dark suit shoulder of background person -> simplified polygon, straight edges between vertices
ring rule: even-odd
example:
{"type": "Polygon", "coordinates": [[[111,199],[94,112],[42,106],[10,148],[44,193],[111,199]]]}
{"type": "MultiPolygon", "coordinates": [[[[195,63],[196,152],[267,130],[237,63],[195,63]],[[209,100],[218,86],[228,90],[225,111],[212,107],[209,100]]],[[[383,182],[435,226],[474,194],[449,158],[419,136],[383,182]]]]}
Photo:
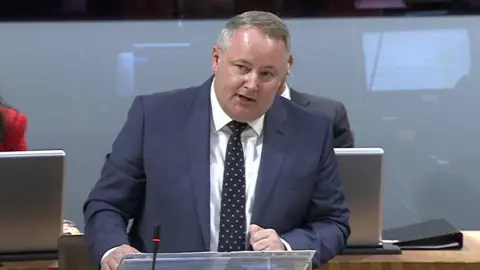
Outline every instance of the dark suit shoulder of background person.
{"type": "Polygon", "coordinates": [[[315,112],[320,112],[325,114],[331,118],[333,123],[334,147],[337,148],[350,148],[354,147],[354,137],[351,129],[347,111],[343,103],[329,98],[317,96],[305,93],[301,93],[293,89],[290,89],[291,100],[315,112]]]}
{"type": "Polygon", "coordinates": [[[17,110],[6,105],[0,98],[0,151],[6,152],[7,151],[27,151],[27,144],[25,134],[27,127],[27,119],[26,115],[22,113],[17,110]]]}

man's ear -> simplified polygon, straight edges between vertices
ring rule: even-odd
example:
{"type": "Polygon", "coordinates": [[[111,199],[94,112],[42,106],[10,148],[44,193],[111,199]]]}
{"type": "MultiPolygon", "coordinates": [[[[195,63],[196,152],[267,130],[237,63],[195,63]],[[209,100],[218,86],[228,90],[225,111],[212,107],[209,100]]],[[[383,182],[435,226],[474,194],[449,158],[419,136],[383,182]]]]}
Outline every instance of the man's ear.
{"type": "Polygon", "coordinates": [[[212,49],[212,71],[215,73],[217,71],[220,60],[221,53],[221,49],[218,46],[214,45],[212,49]]]}
{"type": "Polygon", "coordinates": [[[290,54],[287,64],[287,74],[290,75],[292,71],[293,61],[294,61],[293,56],[294,55],[290,54]]]}

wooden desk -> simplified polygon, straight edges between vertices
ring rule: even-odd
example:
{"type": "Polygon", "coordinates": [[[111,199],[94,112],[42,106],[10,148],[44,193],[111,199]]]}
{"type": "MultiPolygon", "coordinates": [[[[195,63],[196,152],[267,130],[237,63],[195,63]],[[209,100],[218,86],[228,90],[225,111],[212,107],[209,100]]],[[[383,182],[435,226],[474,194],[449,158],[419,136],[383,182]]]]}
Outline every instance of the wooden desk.
{"type": "Polygon", "coordinates": [[[321,270],[424,270],[480,270],[480,231],[464,231],[464,249],[457,251],[403,251],[403,255],[367,255],[363,256],[359,255],[338,256],[329,263],[321,268],[321,270]]]}
{"type": "MultiPolygon", "coordinates": [[[[356,255],[344,256],[339,256],[335,258],[328,264],[318,270],[424,270],[480,270],[480,231],[464,231],[464,246],[463,250],[457,251],[404,251],[402,255],[376,255],[360,256],[356,255]]],[[[5,264],[0,270],[54,270],[58,269],[56,262],[48,262],[12,263],[5,264]]]]}
{"type": "Polygon", "coordinates": [[[0,265],[0,270],[58,270],[57,262],[55,261],[43,261],[39,262],[21,262],[3,263],[1,267],[0,265]]]}

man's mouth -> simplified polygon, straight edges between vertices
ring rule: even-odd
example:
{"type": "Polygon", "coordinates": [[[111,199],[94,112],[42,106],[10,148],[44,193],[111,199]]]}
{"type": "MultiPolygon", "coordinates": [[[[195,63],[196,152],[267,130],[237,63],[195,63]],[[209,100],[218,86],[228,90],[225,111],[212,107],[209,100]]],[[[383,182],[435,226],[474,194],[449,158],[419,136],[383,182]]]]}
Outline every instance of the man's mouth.
{"type": "Polygon", "coordinates": [[[243,101],[253,102],[256,100],[254,99],[241,94],[237,94],[238,97],[243,101]]]}

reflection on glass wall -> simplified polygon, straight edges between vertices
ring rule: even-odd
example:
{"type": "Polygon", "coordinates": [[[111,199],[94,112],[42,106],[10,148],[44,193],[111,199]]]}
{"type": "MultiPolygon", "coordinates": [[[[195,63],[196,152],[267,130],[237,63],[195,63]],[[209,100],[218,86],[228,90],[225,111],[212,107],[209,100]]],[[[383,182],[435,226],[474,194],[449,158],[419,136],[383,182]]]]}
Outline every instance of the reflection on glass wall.
{"type": "Polygon", "coordinates": [[[453,89],[462,76],[468,75],[470,68],[470,43],[467,29],[455,28],[447,29],[432,29],[364,32],[362,38],[363,51],[365,59],[365,78],[368,91],[390,91],[413,90],[432,90],[453,89]]]}
{"type": "Polygon", "coordinates": [[[273,12],[285,17],[336,17],[365,16],[402,16],[406,15],[427,16],[433,16],[453,14],[478,14],[480,10],[480,0],[443,0],[435,1],[413,0],[281,0],[181,0],[82,0],[1,0],[0,4],[0,20],[89,20],[132,19],[202,19],[225,18],[249,10],[264,10],[273,12]]]}

